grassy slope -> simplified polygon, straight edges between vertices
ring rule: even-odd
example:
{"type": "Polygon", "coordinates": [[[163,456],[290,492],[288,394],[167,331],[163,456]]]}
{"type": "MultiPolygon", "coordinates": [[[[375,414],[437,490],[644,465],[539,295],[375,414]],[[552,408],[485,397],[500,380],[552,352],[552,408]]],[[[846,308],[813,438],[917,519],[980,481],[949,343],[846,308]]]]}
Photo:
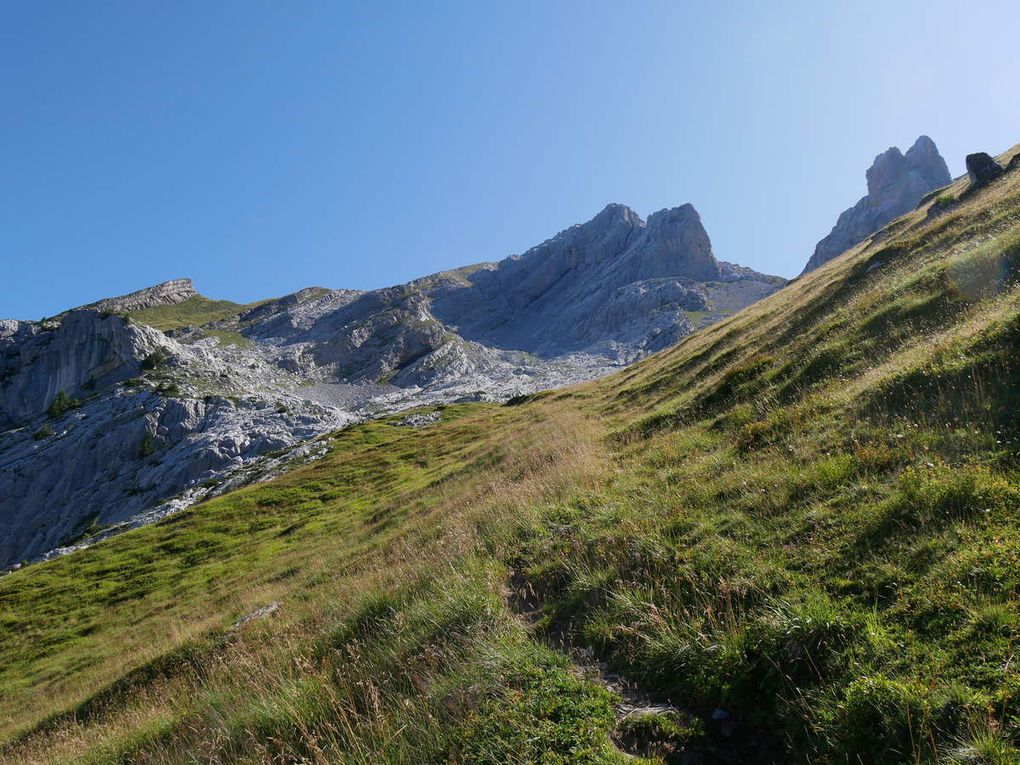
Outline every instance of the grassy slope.
{"type": "Polygon", "coordinates": [[[245,305],[223,300],[213,300],[200,295],[196,296],[177,304],[152,307],[130,312],[125,315],[132,320],[163,331],[167,331],[189,327],[195,327],[233,317],[244,311],[259,305],[259,302],[245,305]]]}
{"type": "Polygon", "coordinates": [[[614,762],[622,756],[608,741],[613,723],[610,697],[547,639],[588,647],[648,690],[688,709],[698,719],[657,737],[663,758],[685,749],[746,762],[784,756],[799,762],[1015,762],[1020,744],[1020,675],[1017,668],[1020,573],[1020,420],[1020,171],[927,221],[923,209],[894,223],[880,242],[865,244],[753,307],[612,378],[507,407],[479,405],[447,408],[442,423],[418,432],[375,421],[336,435],[328,459],[57,561],[33,566],[0,580],[0,713],[9,761],[94,761],[531,762],[614,762]],[[229,630],[235,618],[273,600],[282,603],[278,616],[229,630]],[[721,706],[736,720],[733,737],[722,736],[709,714],[721,706]],[[541,607],[537,624],[514,613],[519,602],[541,607]]]}

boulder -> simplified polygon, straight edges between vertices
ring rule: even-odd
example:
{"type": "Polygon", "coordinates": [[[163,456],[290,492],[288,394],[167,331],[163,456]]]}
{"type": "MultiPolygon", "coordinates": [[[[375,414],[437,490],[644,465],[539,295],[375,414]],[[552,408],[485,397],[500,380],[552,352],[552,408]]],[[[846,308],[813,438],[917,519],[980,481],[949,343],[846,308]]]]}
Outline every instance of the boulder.
{"type": "Polygon", "coordinates": [[[979,152],[967,155],[966,160],[967,173],[972,187],[979,187],[999,177],[1005,172],[1001,165],[988,154],[983,152],[979,152]]]}

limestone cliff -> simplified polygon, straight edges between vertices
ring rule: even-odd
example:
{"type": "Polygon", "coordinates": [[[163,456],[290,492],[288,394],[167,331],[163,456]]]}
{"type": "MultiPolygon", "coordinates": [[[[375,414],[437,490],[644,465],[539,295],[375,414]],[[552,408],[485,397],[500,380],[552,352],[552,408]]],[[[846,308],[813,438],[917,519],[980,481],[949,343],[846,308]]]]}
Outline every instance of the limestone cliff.
{"type": "Polygon", "coordinates": [[[101,300],[86,307],[93,308],[102,312],[117,313],[122,313],[165,305],[175,305],[198,295],[190,278],[172,280],[128,294],[123,296],[101,300]]]}

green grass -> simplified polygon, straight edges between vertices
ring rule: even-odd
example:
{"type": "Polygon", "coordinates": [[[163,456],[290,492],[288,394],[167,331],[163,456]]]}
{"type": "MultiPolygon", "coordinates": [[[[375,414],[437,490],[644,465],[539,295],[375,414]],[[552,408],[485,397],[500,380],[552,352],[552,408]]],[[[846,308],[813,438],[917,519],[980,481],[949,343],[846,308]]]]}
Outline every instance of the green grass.
{"type": "Polygon", "coordinates": [[[196,327],[236,316],[241,313],[260,304],[259,303],[239,304],[223,300],[212,300],[201,295],[197,295],[177,304],[153,307],[129,312],[125,316],[133,321],[164,331],[180,329],[187,327],[196,327]]]}
{"type": "Polygon", "coordinates": [[[961,200],[930,221],[925,206],[898,222],[882,242],[861,246],[742,312],[609,379],[501,405],[448,406],[440,423],[419,431],[371,421],[335,435],[326,459],[56,561],[26,568],[0,580],[0,729],[7,742],[0,756],[13,762],[623,762],[620,745],[652,762],[701,761],[840,763],[1011,763],[1020,760],[1020,397],[1020,180],[1014,175],[961,200]],[[622,721],[582,648],[679,712],[622,721]],[[235,619],[273,601],[279,614],[232,630],[235,619]],[[730,716],[726,732],[712,714],[719,708],[730,716]]]}
{"type": "Polygon", "coordinates": [[[242,348],[250,347],[254,344],[253,341],[236,331],[207,329],[204,333],[208,336],[216,338],[221,346],[227,347],[234,346],[242,348]]]}
{"type": "Polygon", "coordinates": [[[688,310],[684,312],[696,328],[699,328],[705,325],[713,315],[713,312],[709,310],[700,311],[694,310],[688,310]]]}
{"type": "Polygon", "coordinates": [[[70,397],[64,390],[58,392],[49,405],[47,412],[48,416],[52,419],[58,419],[67,411],[78,408],[82,405],[82,400],[70,397]]]}

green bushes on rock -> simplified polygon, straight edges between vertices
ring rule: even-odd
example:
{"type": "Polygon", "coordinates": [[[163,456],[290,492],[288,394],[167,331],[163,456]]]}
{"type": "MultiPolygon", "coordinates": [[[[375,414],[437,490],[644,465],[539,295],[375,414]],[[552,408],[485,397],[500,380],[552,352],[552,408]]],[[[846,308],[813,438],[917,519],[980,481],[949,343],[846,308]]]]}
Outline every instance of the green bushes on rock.
{"type": "Polygon", "coordinates": [[[140,369],[147,371],[155,370],[165,363],[167,356],[166,351],[162,348],[158,348],[150,353],[140,364],[140,369]]]}
{"type": "Polygon", "coordinates": [[[56,419],[63,415],[67,411],[80,407],[82,403],[79,399],[73,398],[66,393],[67,392],[62,390],[56,394],[46,411],[51,419],[56,419]]]}

